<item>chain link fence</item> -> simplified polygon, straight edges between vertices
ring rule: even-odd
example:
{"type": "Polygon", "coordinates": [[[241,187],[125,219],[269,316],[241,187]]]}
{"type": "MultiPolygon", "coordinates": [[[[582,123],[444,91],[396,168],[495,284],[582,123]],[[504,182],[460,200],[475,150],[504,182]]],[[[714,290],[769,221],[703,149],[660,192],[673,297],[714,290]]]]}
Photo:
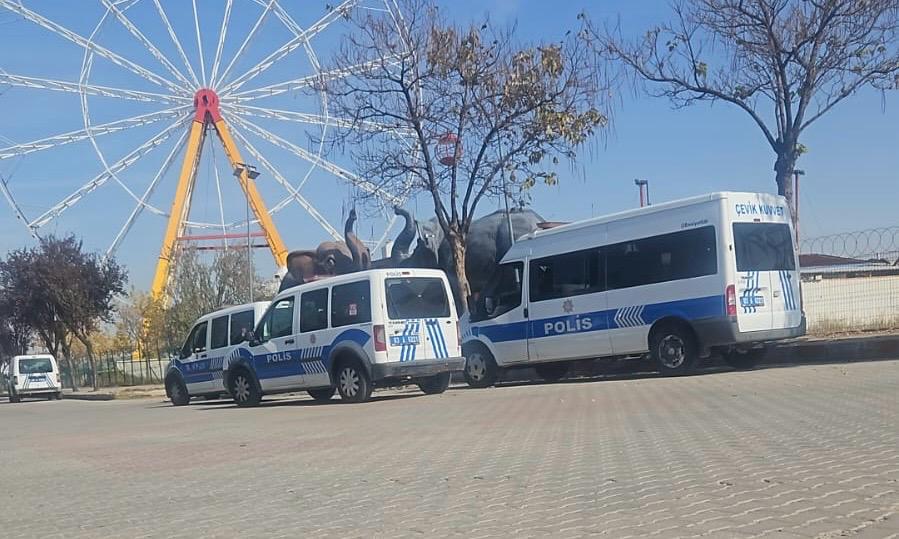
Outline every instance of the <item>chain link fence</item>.
{"type": "Polygon", "coordinates": [[[801,241],[800,251],[803,303],[808,322],[808,332],[813,335],[828,335],[837,333],[899,330],[899,227],[887,227],[825,236],[801,241]]]}

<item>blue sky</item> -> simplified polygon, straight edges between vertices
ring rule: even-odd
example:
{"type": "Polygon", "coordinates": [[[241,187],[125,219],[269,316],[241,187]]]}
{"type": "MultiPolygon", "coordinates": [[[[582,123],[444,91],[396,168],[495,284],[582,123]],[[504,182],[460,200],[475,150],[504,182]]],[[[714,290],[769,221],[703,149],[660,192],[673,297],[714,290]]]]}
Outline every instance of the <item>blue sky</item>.
{"type": "MultiPolygon", "coordinates": [[[[642,97],[626,88],[616,99],[612,128],[583,152],[575,169],[563,168],[560,186],[535,190],[534,208],[551,220],[572,220],[617,211],[638,204],[633,178],[649,178],[653,202],[658,202],[716,190],[773,191],[773,154],[759,131],[745,114],[721,103],[673,110],[666,100],[642,97]]],[[[802,186],[802,228],[804,237],[899,224],[894,205],[899,191],[899,92],[881,93],[867,90],[851,98],[806,131],[803,142],[811,151],[799,163],[806,172],[802,186]]],[[[522,41],[555,40],[577,24],[577,14],[584,10],[596,21],[620,20],[625,34],[638,35],[670,15],[666,1],[557,2],[500,0],[490,2],[464,0],[440,5],[450,17],[462,22],[488,14],[495,23],[516,23],[522,41]]],[[[35,217],[103,169],[92,145],[83,142],[0,162],[0,169],[29,218],[35,217]]],[[[9,13],[0,13],[0,68],[14,74],[77,81],[84,61],[81,49],[9,13]]],[[[82,109],[77,95],[0,86],[0,147],[83,128],[82,109]]],[[[61,233],[71,230],[83,236],[89,248],[105,250],[135,203],[114,180],[84,198],[43,231],[61,233]]],[[[218,222],[215,170],[219,172],[226,215],[240,220],[245,208],[227,168],[221,166],[221,148],[205,151],[195,193],[192,220],[218,222]]],[[[118,252],[138,288],[148,287],[165,219],[145,211],[118,252]]],[[[354,190],[338,184],[332,176],[314,169],[302,191],[331,222],[339,223],[350,206],[354,190]]],[[[75,13],[69,1],[25,2],[40,13],[84,35],[89,35],[104,10],[85,1],[75,13]]],[[[312,247],[327,238],[295,203],[276,215],[276,221],[290,248],[312,247]]],[[[97,42],[161,74],[168,74],[121,26],[109,23],[98,32],[97,42]]],[[[93,125],[160,110],[161,106],[104,98],[89,98],[88,108],[93,125]]],[[[166,126],[169,120],[96,139],[110,164],[166,126]]],[[[158,88],[102,59],[96,59],[88,77],[89,83],[159,92],[158,88]]],[[[143,0],[127,13],[177,66],[182,66],[149,1],[143,0]]],[[[166,153],[175,144],[173,137],[118,177],[139,195],[159,168],[166,153]]],[[[282,26],[266,23],[265,31],[234,66],[233,75],[243,72],[291,37],[282,26]]],[[[166,7],[194,67],[199,63],[189,2],[166,2],[166,7]]],[[[310,168],[291,154],[250,136],[250,141],[294,184],[302,179],[310,168]]],[[[309,58],[292,54],[290,64],[274,66],[243,89],[253,88],[308,74],[309,58]]],[[[0,253],[29,243],[28,235],[4,202],[0,207],[0,253]]],[[[203,38],[205,62],[211,65],[222,11],[219,2],[204,1],[203,38]]],[[[231,35],[248,33],[260,8],[252,0],[236,0],[231,35]]],[[[307,149],[315,150],[300,125],[261,120],[257,124],[307,149]]],[[[266,102],[264,106],[313,113],[319,110],[315,96],[294,95],[266,102]]],[[[150,199],[159,209],[167,211],[180,158],[150,199]]],[[[313,42],[321,63],[325,65],[342,30],[330,27],[313,42]]],[[[301,25],[307,25],[324,14],[324,3],[310,2],[314,9],[302,10],[293,2],[282,2],[301,25]]],[[[265,171],[259,186],[270,207],[283,198],[284,192],[265,171]]],[[[360,231],[365,237],[379,234],[381,224],[365,224],[360,231]]],[[[256,256],[263,271],[270,269],[270,259],[261,249],[256,256]]],[[[412,208],[425,217],[431,208],[421,201],[412,208]]],[[[241,41],[228,40],[224,57],[235,51],[241,41]]],[[[344,155],[331,155],[330,160],[350,167],[344,155]]],[[[488,202],[483,211],[494,209],[496,203],[488,202]]]]}

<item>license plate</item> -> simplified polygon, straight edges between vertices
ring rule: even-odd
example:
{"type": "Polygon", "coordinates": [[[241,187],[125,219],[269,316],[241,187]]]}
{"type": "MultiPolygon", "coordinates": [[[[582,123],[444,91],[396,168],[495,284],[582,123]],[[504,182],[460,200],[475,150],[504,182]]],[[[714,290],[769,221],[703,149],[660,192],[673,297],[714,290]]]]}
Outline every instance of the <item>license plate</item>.
{"type": "Polygon", "coordinates": [[[761,307],[765,306],[765,301],[763,296],[756,296],[752,297],[741,297],[741,307],[761,307]]]}
{"type": "Polygon", "coordinates": [[[45,377],[43,376],[29,376],[29,381],[45,381],[45,377]]]}
{"type": "Polygon", "coordinates": [[[396,335],[390,337],[390,342],[392,346],[416,345],[420,344],[420,339],[418,335],[396,335]]]}

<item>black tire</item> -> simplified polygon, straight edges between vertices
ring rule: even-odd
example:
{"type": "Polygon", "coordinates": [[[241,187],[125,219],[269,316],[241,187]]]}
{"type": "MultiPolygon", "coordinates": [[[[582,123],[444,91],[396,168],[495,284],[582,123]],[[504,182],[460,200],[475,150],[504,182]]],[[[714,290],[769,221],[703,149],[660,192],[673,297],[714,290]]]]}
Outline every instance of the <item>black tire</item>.
{"type": "Polygon", "coordinates": [[[445,392],[449,386],[451,374],[448,372],[439,374],[422,380],[417,384],[423,393],[430,395],[440,394],[445,392]]]}
{"type": "Polygon", "coordinates": [[[336,387],[332,386],[332,387],[316,389],[308,390],[307,392],[314,400],[322,402],[326,402],[331,400],[336,391],[336,387]]]}
{"type": "Polygon", "coordinates": [[[363,367],[360,361],[353,359],[341,361],[338,365],[336,371],[336,385],[342,402],[353,403],[360,403],[368,401],[370,399],[373,387],[369,376],[363,367]]]}
{"type": "Polygon", "coordinates": [[[229,378],[229,391],[235,403],[241,407],[251,407],[259,404],[262,397],[262,393],[256,381],[246,369],[241,368],[234,371],[229,378]]]}
{"type": "Polygon", "coordinates": [[[173,405],[174,406],[184,406],[189,404],[190,400],[190,396],[184,383],[178,376],[171,376],[166,383],[166,390],[173,405]]]}
{"type": "Polygon", "coordinates": [[[570,367],[569,363],[561,362],[549,363],[538,364],[534,366],[534,369],[540,378],[548,382],[554,382],[558,381],[568,373],[570,367]]]}
{"type": "Polygon", "coordinates": [[[650,350],[651,356],[656,366],[663,375],[674,376],[688,374],[693,371],[698,358],[696,342],[690,329],[680,324],[667,324],[653,329],[650,335],[650,350]]]}
{"type": "Polygon", "coordinates": [[[57,392],[55,395],[55,399],[58,400],[62,400],[63,396],[62,392],[57,392]]]}
{"type": "Polygon", "coordinates": [[[761,360],[767,352],[766,348],[763,347],[759,348],[754,348],[746,350],[734,349],[729,350],[722,353],[722,358],[727,365],[737,370],[748,370],[754,368],[761,360]]]}
{"type": "Polygon", "coordinates": [[[498,373],[499,369],[492,354],[483,346],[478,345],[464,349],[463,354],[466,358],[466,363],[464,373],[465,380],[470,387],[477,388],[484,388],[494,385],[498,377],[498,373]]]}
{"type": "Polygon", "coordinates": [[[20,397],[17,395],[10,394],[9,397],[9,402],[12,403],[20,403],[21,401],[20,397]]]}

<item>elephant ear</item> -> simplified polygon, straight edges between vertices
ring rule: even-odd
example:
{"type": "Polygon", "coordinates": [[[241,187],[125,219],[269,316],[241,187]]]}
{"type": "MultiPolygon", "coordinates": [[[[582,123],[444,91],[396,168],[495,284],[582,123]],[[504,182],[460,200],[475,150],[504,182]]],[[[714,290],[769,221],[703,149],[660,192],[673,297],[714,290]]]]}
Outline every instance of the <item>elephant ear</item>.
{"type": "Polygon", "coordinates": [[[279,292],[298,285],[304,284],[303,279],[294,277],[292,273],[288,271],[281,280],[278,291],[279,292]]]}

